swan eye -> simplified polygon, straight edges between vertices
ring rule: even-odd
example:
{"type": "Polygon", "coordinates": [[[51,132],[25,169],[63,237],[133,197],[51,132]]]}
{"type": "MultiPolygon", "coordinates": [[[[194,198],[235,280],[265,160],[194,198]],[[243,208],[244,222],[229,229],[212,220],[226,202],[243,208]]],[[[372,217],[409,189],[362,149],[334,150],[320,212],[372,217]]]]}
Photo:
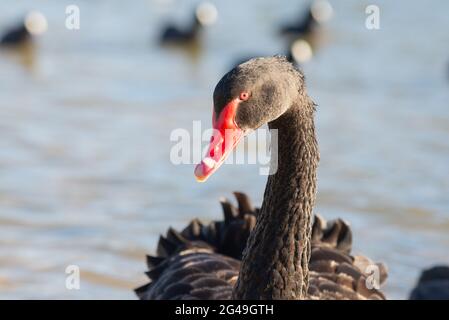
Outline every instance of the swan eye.
{"type": "Polygon", "coordinates": [[[243,92],[241,93],[240,94],[240,100],[245,101],[249,99],[250,95],[248,92],[243,92]]]}

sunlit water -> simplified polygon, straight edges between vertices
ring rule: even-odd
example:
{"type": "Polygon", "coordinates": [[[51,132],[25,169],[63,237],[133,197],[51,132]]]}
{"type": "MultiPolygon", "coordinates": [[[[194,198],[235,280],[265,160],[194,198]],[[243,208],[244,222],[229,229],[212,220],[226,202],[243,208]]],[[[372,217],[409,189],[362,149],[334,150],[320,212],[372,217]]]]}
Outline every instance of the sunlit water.
{"type": "MultiPolygon", "coordinates": [[[[201,47],[194,52],[159,48],[156,39],[161,25],[172,18],[187,24],[193,1],[75,1],[81,8],[81,31],[69,31],[64,28],[65,9],[63,1],[1,1],[0,6],[0,31],[31,8],[40,9],[47,17],[50,30],[31,48],[20,51],[0,50],[0,298],[135,298],[131,289],[144,283],[144,254],[154,250],[158,235],[171,226],[182,228],[193,216],[206,220],[222,218],[217,198],[230,195],[233,190],[245,191],[260,205],[266,177],[258,175],[258,166],[226,165],[204,185],[193,180],[193,165],[174,166],[170,161],[170,132],[176,128],[192,129],[192,120],[202,120],[205,127],[210,126],[211,98],[214,85],[236,60],[249,55],[284,53],[286,42],[277,35],[277,26],[295,18],[303,6],[289,1],[224,1],[217,4],[220,16],[217,24],[205,32],[201,47]],[[81,270],[81,290],[67,290],[65,268],[76,264],[81,270]]],[[[333,2],[335,15],[323,30],[324,41],[314,57],[304,68],[310,95],[319,104],[316,116],[321,154],[317,212],[328,218],[341,217],[351,222],[354,234],[354,249],[388,265],[390,274],[385,290],[389,298],[406,298],[421,268],[437,263],[449,263],[449,92],[448,65],[449,21],[444,13],[449,10],[448,1],[437,1],[424,5],[419,2],[377,1],[381,9],[381,30],[370,31],[365,28],[365,3],[354,0],[333,2]]]]}

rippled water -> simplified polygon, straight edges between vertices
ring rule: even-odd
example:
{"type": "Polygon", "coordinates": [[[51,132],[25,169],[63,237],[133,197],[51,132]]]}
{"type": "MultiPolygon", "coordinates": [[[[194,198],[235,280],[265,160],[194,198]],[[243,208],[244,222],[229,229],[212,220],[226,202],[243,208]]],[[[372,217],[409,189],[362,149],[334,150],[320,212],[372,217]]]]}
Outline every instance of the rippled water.
{"type": "MultiPolygon", "coordinates": [[[[192,129],[192,119],[210,123],[211,96],[214,85],[236,60],[249,55],[283,53],[287,43],[276,34],[277,26],[296,17],[302,7],[301,2],[258,0],[217,2],[220,16],[218,23],[205,33],[200,47],[189,51],[160,48],[155,40],[161,24],[172,18],[187,24],[193,1],[105,1],[75,1],[81,8],[81,31],[73,32],[64,29],[64,2],[38,1],[0,2],[0,31],[31,7],[44,11],[49,21],[49,32],[39,39],[35,46],[19,52],[0,50],[0,298],[135,298],[131,289],[144,282],[144,254],[154,250],[158,235],[171,225],[180,228],[195,216],[207,220],[220,218],[219,196],[230,196],[233,190],[244,190],[260,205],[266,177],[258,176],[258,166],[225,165],[206,185],[194,182],[192,165],[173,166],[169,160],[171,130],[178,128],[192,129]],[[81,289],[69,291],[65,287],[67,265],[78,265],[81,270],[81,289]]],[[[449,263],[449,140],[448,21],[445,14],[449,8],[448,1],[434,1],[424,6],[420,2],[376,1],[381,9],[381,30],[369,31],[364,27],[366,1],[332,1],[336,13],[323,31],[325,39],[313,60],[304,66],[310,94],[318,104],[317,121],[321,155],[317,212],[329,218],[340,216],[352,223],[356,251],[387,263],[390,274],[385,290],[390,298],[405,298],[422,268],[440,262],[449,263]]]]}

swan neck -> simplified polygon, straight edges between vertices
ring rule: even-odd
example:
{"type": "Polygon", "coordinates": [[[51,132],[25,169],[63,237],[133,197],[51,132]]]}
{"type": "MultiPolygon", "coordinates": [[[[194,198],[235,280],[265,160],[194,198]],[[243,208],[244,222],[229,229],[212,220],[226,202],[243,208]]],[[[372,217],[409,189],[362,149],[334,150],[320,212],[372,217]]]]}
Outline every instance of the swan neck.
{"type": "Polygon", "coordinates": [[[272,135],[272,168],[277,170],[269,176],[265,190],[263,204],[255,228],[249,237],[243,257],[238,280],[232,296],[237,299],[301,299],[306,297],[308,286],[308,264],[310,256],[311,228],[311,217],[316,195],[316,172],[319,160],[319,155],[314,126],[314,104],[307,96],[305,100],[293,106],[279,118],[269,123],[269,127],[272,135]],[[277,134],[277,158],[275,140],[277,134]]]}

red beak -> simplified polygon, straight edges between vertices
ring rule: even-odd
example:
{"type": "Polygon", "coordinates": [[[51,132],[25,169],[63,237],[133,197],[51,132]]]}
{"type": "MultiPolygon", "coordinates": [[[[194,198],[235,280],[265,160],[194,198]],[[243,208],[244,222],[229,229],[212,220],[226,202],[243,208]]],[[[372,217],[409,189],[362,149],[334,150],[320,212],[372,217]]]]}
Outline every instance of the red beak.
{"type": "Polygon", "coordinates": [[[239,99],[234,99],[225,106],[217,119],[216,118],[215,112],[213,112],[213,117],[212,121],[214,130],[207,153],[199,165],[197,165],[194,173],[198,182],[203,182],[219,168],[244,135],[244,131],[238,127],[235,121],[235,114],[240,101],[239,99]]]}

